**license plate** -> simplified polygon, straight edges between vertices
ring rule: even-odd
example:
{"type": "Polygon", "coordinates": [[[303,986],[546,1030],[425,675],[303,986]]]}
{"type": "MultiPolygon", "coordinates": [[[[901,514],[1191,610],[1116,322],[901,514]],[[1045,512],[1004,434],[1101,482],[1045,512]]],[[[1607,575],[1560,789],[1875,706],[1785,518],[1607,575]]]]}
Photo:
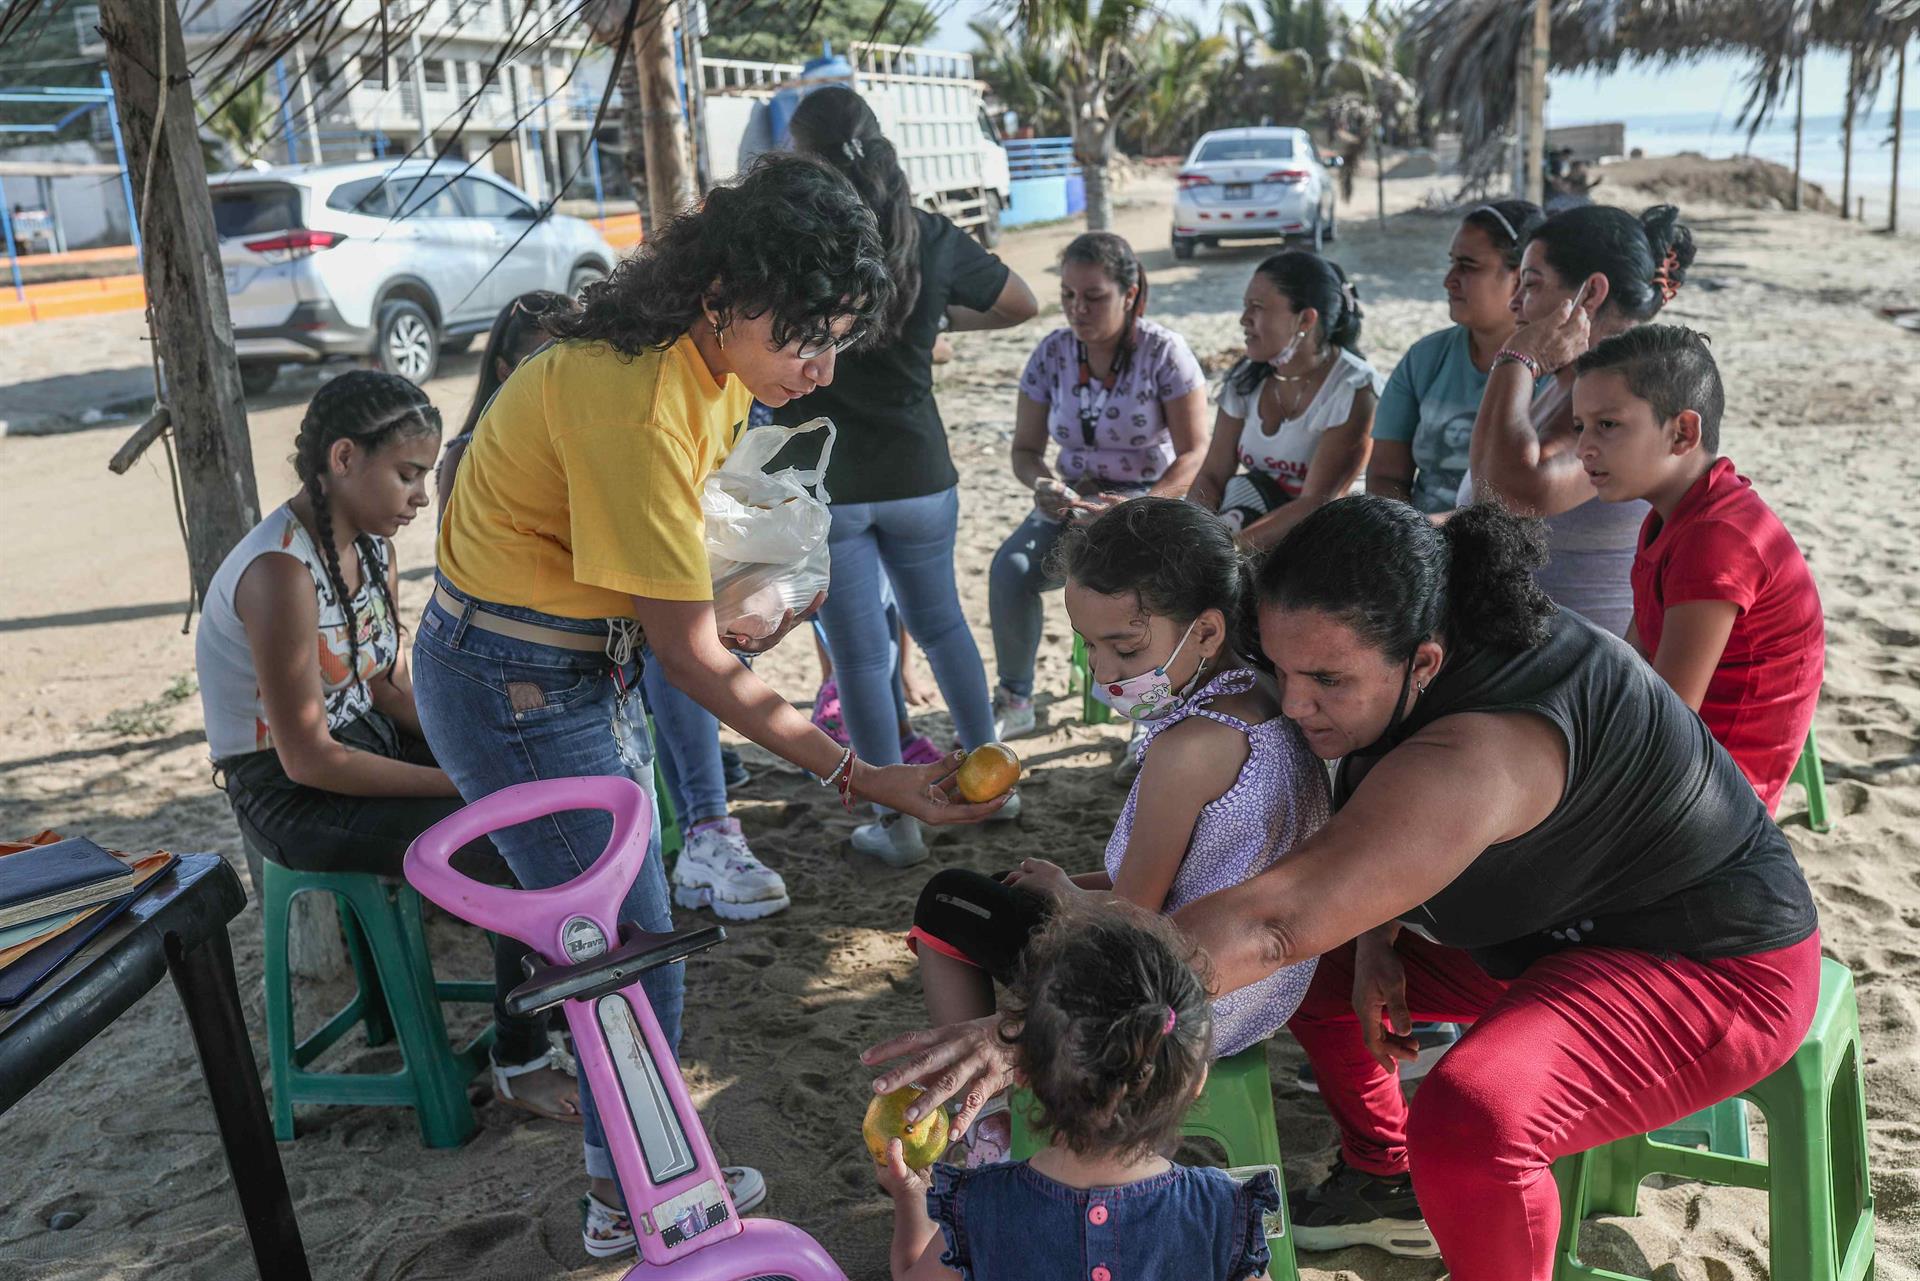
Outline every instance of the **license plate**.
{"type": "Polygon", "coordinates": [[[1228,200],[1251,200],[1252,190],[1251,184],[1226,184],[1224,188],[1224,198],[1228,200]]]}

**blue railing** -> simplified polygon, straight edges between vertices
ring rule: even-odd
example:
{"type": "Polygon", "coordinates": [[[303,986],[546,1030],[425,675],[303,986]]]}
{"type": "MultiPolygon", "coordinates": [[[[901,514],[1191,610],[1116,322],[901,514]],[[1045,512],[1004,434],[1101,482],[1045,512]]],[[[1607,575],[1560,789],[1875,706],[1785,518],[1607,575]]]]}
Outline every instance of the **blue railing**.
{"type": "Polygon", "coordinates": [[[1002,224],[1012,226],[1057,220],[1072,216],[1085,208],[1084,188],[1080,168],[1073,158],[1071,138],[1013,139],[1004,144],[1008,157],[1011,183],[1009,208],[1002,215],[1002,224]]]}

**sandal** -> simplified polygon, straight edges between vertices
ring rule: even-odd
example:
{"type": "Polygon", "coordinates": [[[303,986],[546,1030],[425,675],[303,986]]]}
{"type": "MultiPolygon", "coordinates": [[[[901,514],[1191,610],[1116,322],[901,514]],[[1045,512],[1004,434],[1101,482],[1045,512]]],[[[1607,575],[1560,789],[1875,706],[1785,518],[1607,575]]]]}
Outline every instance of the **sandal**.
{"type": "Polygon", "coordinates": [[[566,1078],[576,1078],[577,1071],[571,1055],[551,1045],[545,1053],[523,1064],[506,1067],[496,1063],[491,1065],[494,1095],[499,1101],[540,1118],[578,1125],[583,1123],[576,1095],[572,1103],[560,1100],[560,1110],[539,1106],[527,1099],[516,1096],[511,1083],[513,1079],[533,1072],[550,1070],[566,1078]]]}

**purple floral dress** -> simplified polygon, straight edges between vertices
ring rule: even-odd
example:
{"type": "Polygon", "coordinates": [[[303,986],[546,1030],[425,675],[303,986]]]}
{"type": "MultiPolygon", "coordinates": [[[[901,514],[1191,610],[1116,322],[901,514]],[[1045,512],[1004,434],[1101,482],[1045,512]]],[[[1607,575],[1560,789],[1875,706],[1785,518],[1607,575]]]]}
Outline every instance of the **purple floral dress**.
{"type": "MultiPolygon", "coordinates": [[[[1311,751],[1295,723],[1281,715],[1255,725],[1205,707],[1212,698],[1245,692],[1255,685],[1256,673],[1241,667],[1220,673],[1169,717],[1149,724],[1139,750],[1143,758],[1159,735],[1188,717],[1201,716],[1241,731],[1248,737],[1249,755],[1232,787],[1200,810],[1186,853],[1161,911],[1169,913],[1200,897],[1241,883],[1266,870],[1330,818],[1330,796],[1326,767],[1311,751]]],[[[1307,992],[1318,958],[1288,966],[1257,982],[1220,996],[1213,1003],[1215,1057],[1227,1057],[1271,1036],[1288,1021],[1307,992]]],[[[1144,773],[1137,777],[1105,852],[1107,875],[1117,879],[1131,833],[1144,773]]]]}
{"type": "Polygon", "coordinates": [[[1184,337],[1142,317],[1135,322],[1134,346],[1111,390],[1094,383],[1081,386],[1078,342],[1070,328],[1057,329],[1039,343],[1029,360],[1020,383],[1021,395],[1048,408],[1048,431],[1060,450],[1054,469],[1062,481],[1085,491],[1107,488],[1143,490],[1163,477],[1176,456],[1162,405],[1205,385],[1205,376],[1184,337]]]}

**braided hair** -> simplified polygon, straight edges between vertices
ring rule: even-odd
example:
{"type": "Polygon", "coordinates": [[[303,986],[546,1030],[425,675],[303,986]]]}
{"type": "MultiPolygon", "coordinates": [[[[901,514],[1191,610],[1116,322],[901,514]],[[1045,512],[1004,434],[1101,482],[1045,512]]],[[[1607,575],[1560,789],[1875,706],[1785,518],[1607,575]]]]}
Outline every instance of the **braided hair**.
{"type": "MultiPolygon", "coordinates": [[[[329,582],[344,616],[349,650],[349,678],[359,684],[359,620],[341,570],[325,476],[329,470],[328,457],[333,445],[344,438],[370,454],[401,434],[441,433],[441,417],[423,392],[401,376],[370,370],[352,370],[323,385],[310,402],[300,427],[291,461],[309,501],[329,582]]],[[[385,572],[378,539],[363,533],[354,540],[364,581],[371,579],[390,619],[399,629],[399,616],[385,572]]]]}

